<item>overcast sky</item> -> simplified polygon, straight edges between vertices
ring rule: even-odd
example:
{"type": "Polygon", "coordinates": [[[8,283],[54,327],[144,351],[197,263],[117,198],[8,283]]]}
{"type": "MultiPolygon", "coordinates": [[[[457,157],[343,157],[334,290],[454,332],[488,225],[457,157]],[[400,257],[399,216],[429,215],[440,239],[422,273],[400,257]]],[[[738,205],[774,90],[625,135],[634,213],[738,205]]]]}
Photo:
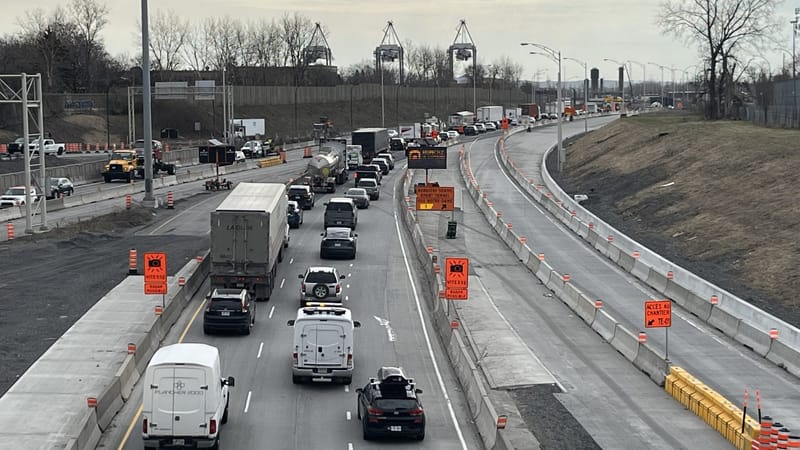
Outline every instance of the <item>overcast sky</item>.
{"type": "MultiPolygon", "coordinates": [[[[528,54],[529,47],[520,47],[519,43],[525,41],[539,43],[561,51],[562,55],[586,61],[589,67],[599,67],[601,78],[615,79],[616,64],[602,59],[632,60],[646,65],[646,77],[651,80],[660,80],[661,70],[647,62],[677,67],[676,78],[682,70],[700,61],[697,49],[662,33],[655,25],[660,0],[457,0],[302,0],[294,2],[266,0],[160,0],[149,2],[151,16],[156,9],[173,10],[195,23],[213,15],[226,15],[244,21],[253,18],[279,18],[286,12],[298,11],[313,21],[322,23],[329,31],[327,38],[333,52],[334,64],[343,67],[372,58],[372,51],[380,44],[387,21],[392,20],[402,43],[409,39],[415,43],[446,48],[453,43],[460,20],[464,19],[476,45],[479,64],[490,64],[504,55],[524,64],[523,79],[534,79],[537,72],[539,81],[556,78],[557,65],[544,57],[528,54]]],[[[139,0],[106,0],[110,11],[108,24],[101,34],[110,54],[132,56],[137,53],[136,25],[141,13],[139,0]]],[[[16,33],[20,28],[14,23],[29,10],[40,8],[50,11],[65,0],[27,0],[15,2],[5,1],[0,19],[0,30],[16,33]]],[[[778,8],[781,23],[786,25],[773,34],[788,52],[792,50],[791,21],[800,0],[783,2],[778,8]]],[[[583,79],[583,67],[566,59],[562,64],[565,81],[583,79]]],[[[777,50],[764,55],[775,72],[789,55],[777,50]]],[[[634,81],[643,79],[642,67],[633,63],[631,75],[634,81]]],[[[670,73],[665,71],[665,79],[670,79],[670,73]]]]}

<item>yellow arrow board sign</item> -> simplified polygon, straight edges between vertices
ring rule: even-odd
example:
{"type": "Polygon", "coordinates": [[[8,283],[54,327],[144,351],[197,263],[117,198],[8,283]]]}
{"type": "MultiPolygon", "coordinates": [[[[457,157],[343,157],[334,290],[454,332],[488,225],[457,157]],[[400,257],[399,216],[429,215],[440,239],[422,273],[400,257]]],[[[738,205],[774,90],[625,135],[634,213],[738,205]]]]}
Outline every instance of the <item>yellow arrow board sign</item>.
{"type": "Polygon", "coordinates": [[[453,211],[454,207],[454,186],[416,186],[416,210],[453,211]]]}

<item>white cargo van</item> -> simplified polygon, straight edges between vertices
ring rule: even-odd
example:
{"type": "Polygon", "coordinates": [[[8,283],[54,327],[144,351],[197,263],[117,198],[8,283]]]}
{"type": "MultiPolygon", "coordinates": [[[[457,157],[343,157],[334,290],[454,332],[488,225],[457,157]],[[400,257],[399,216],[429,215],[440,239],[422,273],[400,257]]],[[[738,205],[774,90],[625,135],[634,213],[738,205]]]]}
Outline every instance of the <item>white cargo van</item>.
{"type": "Polygon", "coordinates": [[[142,435],[145,449],[162,447],[219,448],[219,426],[228,421],[229,387],[233,387],[235,382],[233,377],[222,378],[218,348],[209,345],[193,343],[182,343],[167,346],[158,350],[147,366],[143,384],[142,435]]]}
{"type": "Polygon", "coordinates": [[[347,160],[348,170],[355,170],[358,166],[363,164],[362,149],[362,145],[346,145],[346,154],[347,160]]]}
{"type": "Polygon", "coordinates": [[[353,369],[353,329],[361,326],[360,322],[352,320],[351,312],[348,308],[327,306],[313,303],[298,310],[296,319],[288,321],[288,325],[294,327],[294,337],[292,375],[293,384],[304,381],[339,381],[345,384],[351,384],[353,369]]]}

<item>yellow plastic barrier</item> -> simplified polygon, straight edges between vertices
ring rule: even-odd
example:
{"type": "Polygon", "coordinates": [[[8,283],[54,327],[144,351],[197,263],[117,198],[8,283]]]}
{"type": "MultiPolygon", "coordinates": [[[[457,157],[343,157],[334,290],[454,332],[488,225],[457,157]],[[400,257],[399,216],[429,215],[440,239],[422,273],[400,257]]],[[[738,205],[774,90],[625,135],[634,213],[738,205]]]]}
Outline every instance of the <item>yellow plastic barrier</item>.
{"type": "Polygon", "coordinates": [[[742,410],[683,369],[676,366],[670,366],[670,372],[665,381],[665,390],[675,399],[709,424],[737,448],[741,450],[750,450],[752,441],[757,439],[760,431],[760,424],[748,415],[745,419],[744,432],[742,432],[742,410]]]}
{"type": "Polygon", "coordinates": [[[258,160],[258,164],[260,168],[268,167],[278,165],[282,163],[281,157],[279,156],[274,156],[266,158],[265,158],[258,160]]]}

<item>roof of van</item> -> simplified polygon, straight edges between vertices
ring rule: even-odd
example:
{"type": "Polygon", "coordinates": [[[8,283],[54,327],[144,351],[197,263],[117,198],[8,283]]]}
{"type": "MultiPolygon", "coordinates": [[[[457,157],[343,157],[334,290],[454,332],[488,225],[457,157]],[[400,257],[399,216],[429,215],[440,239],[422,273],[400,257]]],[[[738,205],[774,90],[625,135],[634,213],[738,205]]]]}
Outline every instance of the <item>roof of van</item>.
{"type": "Polygon", "coordinates": [[[196,343],[179,343],[160,348],[154,355],[149,364],[150,366],[168,364],[186,364],[210,367],[214,367],[218,361],[219,355],[218,349],[211,345],[196,343]]]}
{"type": "Polygon", "coordinates": [[[332,319],[341,318],[342,320],[351,321],[352,319],[351,311],[347,308],[335,306],[321,306],[325,304],[323,302],[318,305],[308,306],[297,309],[297,319],[321,318],[332,319]]]}
{"type": "Polygon", "coordinates": [[[356,130],[355,130],[351,133],[371,132],[377,132],[387,130],[386,128],[361,128],[356,130]]]}
{"type": "Polygon", "coordinates": [[[334,197],[329,200],[329,203],[335,202],[336,203],[340,203],[338,202],[345,203],[354,203],[353,199],[344,197],[334,197]]]}

